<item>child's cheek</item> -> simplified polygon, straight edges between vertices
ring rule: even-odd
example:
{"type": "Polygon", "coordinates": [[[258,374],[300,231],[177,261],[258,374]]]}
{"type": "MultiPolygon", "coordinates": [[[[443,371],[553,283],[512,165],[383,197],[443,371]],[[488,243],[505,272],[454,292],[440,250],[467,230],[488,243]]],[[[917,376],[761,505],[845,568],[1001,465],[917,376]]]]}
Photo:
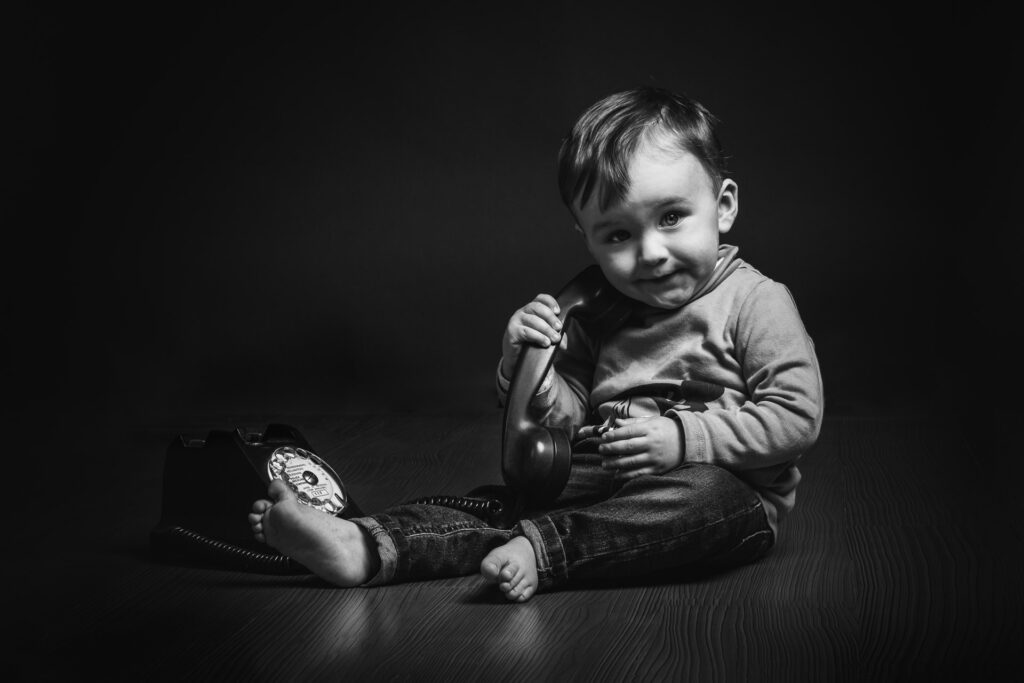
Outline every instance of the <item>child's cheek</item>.
{"type": "Polygon", "coordinates": [[[622,287],[630,285],[630,277],[634,268],[633,260],[628,250],[622,249],[611,254],[607,254],[603,260],[602,269],[608,278],[615,287],[621,291],[622,287]]]}

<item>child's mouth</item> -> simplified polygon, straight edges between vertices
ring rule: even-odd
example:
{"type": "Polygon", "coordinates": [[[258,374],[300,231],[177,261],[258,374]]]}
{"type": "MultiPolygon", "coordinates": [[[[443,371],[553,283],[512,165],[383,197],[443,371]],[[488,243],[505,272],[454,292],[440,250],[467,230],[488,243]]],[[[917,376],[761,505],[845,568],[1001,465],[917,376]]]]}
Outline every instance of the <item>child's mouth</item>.
{"type": "Polygon", "coordinates": [[[656,277],[644,278],[643,282],[647,284],[660,285],[668,283],[671,279],[677,275],[677,271],[672,271],[664,275],[656,277]]]}

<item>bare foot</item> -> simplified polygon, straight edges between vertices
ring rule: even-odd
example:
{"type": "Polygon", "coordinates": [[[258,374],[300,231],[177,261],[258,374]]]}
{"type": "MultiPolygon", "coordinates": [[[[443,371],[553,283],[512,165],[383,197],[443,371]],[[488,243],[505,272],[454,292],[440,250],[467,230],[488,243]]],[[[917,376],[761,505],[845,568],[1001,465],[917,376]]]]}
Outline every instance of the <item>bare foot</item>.
{"type": "Polygon", "coordinates": [[[509,601],[525,602],[535,593],[538,583],[535,552],[531,543],[526,537],[516,536],[505,544],[491,551],[481,563],[481,574],[486,581],[497,584],[509,601]]]}
{"type": "Polygon", "coordinates": [[[269,545],[297,561],[321,578],[339,586],[348,587],[362,584],[377,573],[380,561],[375,542],[358,525],[299,503],[295,493],[279,480],[273,480],[268,488],[269,500],[256,500],[248,517],[255,539],[269,545]]]}

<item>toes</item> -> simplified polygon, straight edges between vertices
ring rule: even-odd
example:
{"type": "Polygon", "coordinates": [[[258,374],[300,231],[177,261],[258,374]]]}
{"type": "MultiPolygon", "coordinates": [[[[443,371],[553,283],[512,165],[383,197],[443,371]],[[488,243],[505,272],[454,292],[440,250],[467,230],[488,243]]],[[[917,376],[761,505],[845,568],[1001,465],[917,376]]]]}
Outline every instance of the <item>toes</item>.
{"type": "Polygon", "coordinates": [[[278,503],[297,498],[296,495],[282,480],[276,479],[271,481],[268,487],[268,494],[274,503],[278,503]]]}
{"type": "MultiPolygon", "coordinates": [[[[481,562],[481,573],[485,579],[493,583],[498,583],[499,587],[504,586],[511,586],[518,582],[523,573],[515,562],[504,558],[499,555],[493,557],[489,555],[481,562]]],[[[502,588],[502,590],[507,590],[507,588],[502,588]]]]}
{"type": "Polygon", "coordinates": [[[261,515],[271,508],[273,504],[269,500],[261,499],[254,502],[252,508],[252,513],[255,514],[261,515]]]}
{"type": "Polygon", "coordinates": [[[257,541],[265,543],[266,541],[263,531],[263,526],[262,522],[263,518],[263,514],[251,513],[248,516],[248,520],[250,524],[254,537],[257,541]]]}
{"type": "Polygon", "coordinates": [[[526,581],[526,572],[518,572],[511,580],[504,582],[498,587],[507,593],[510,598],[517,596],[528,586],[529,582],[526,581]]]}
{"type": "Polygon", "coordinates": [[[516,588],[525,577],[525,572],[521,571],[517,565],[509,561],[502,570],[498,578],[503,579],[499,585],[499,589],[506,593],[516,588]]]}
{"type": "Polygon", "coordinates": [[[506,598],[511,601],[516,602],[524,602],[530,599],[535,591],[535,585],[524,582],[512,590],[506,593],[506,598]]]}
{"type": "Polygon", "coordinates": [[[481,564],[481,573],[485,580],[494,583],[498,582],[501,569],[500,563],[488,557],[483,560],[481,564]]]}
{"type": "Polygon", "coordinates": [[[481,562],[481,573],[488,582],[495,584],[508,600],[514,602],[525,602],[536,592],[537,577],[532,565],[533,557],[532,546],[528,546],[528,552],[523,552],[522,543],[514,539],[509,543],[493,551],[481,562]]]}

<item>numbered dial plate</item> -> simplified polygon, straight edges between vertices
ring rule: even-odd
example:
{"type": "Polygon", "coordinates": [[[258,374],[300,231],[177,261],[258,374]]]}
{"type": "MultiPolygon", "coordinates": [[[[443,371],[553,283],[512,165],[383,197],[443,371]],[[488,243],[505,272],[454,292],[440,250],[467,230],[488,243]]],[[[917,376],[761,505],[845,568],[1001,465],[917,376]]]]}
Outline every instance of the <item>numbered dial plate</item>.
{"type": "Polygon", "coordinates": [[[301,503],[334,515],[342,511],[347,506],[347,496],[339,478],[329,465],[309,450],[284,445],[273,452],[267,462],[267,471],[270,479],[280,479],[294,491],[301,503]]]}

